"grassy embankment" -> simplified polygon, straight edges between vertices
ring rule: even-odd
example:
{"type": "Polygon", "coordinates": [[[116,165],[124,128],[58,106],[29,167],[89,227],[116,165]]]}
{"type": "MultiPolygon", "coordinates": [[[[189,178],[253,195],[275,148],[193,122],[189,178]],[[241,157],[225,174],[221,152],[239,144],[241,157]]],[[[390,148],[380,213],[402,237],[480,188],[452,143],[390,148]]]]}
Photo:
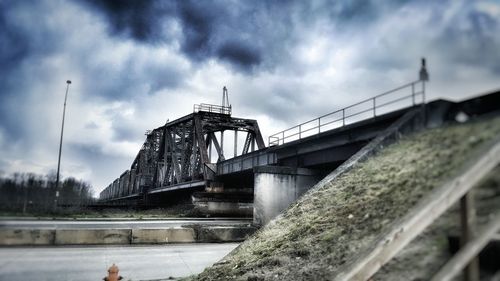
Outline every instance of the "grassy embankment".
{"type": "MultiPolygon", "coordinates": [[[[448,235],[458,235],[460,231],[458,222],[460,217],[458,204],[456,204],[408,245],[393,259],[374,275],[373,280],[397,281],[402,280],[429,280],[448,260],[452,256],[449,252],[448,235]]],[[[477,223],[482,227],[490,218],[491,214],[500,212],[500,166],[497,166],[480,184],[473,190],[475,201],[477,217],[477,223]]],[[[491,268],[482,270],[481,275],[481,279],[494,273],[491,268]]]]}
{"type": "MultiPolygon", "coordinates": [[[[340,176],[334,181],[311,190],[295,203],[290,206],[281,216],[274,220],[222,260],[199,275],[188,279],[199,280],[320,280],[332,278],[341,266],[377,241],[377,236],[386,231],[393,222],[403,216],[426,195],[456,173],[467,160],[482,145],[493,139],[500,134],[500,117],[432,129],[407,136],[398,142],[385,148],[376,155],[359,164],[350,171],[340,176]]],[[[498,184],[492,191],[498,195],[498,184]]]]}

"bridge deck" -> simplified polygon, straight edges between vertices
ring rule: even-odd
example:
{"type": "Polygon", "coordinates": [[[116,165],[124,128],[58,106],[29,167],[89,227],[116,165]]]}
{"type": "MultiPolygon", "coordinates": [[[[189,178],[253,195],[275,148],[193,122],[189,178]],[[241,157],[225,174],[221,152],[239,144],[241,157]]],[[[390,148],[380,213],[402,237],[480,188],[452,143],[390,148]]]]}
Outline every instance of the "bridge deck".
{"type": "Polygon", "coordinates": [[[299,167],[306,167],[343,161],[356,152],[363,144],[377,136],[377,134],[389,126],[398,118],[416,107],[409,107],[381,115],[374,118],[362,121],[293,141],[280,145],[273,146],[244,155],[222,161],[217,164],[217,175],[221,176],[226,175],[249,171],[253,170],[254,167],[272,165],[277,165],[299,167]]]}

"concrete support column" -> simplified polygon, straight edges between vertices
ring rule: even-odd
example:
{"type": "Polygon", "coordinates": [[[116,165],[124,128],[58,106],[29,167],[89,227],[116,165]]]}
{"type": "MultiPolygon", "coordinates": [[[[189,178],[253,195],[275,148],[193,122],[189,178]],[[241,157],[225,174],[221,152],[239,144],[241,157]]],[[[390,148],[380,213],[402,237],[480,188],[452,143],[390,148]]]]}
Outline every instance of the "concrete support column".
{"type": "Polygon", "coordinates": [[[300,196],[316,184],[322,177],[315,171],[310,169],[275,166],[260,166],[254,168],[254,208],[253,219],[254,223],[263,225],[266,224],[280,213],[292,203],[296,201],[300,196]]]}

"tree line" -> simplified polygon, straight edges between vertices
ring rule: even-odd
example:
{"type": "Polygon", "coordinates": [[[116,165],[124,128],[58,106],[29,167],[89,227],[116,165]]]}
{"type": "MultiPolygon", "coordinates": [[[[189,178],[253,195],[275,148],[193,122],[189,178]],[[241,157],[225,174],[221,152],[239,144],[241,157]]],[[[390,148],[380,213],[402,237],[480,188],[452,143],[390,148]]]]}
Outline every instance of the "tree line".
{"type": "Polygon", "coordinates": [[[52,212],[61,207],[76,207],[86,205],[94,201],[92,188],[89,183],[71,177],[67,178],[60,182],[58,190],[56,190],[56,178],[55,174],[51,174],[43,176],[32,173],[16,173],[7,177],[0,177],[0,210],[8,212],[36,213],[43,212],[52,212]]]}

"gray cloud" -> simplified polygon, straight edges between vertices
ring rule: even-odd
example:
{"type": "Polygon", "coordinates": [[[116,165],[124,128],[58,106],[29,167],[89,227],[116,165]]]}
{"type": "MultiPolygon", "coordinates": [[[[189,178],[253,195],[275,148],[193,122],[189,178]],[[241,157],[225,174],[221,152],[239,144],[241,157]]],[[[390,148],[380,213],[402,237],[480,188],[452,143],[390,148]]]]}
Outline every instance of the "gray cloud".
{"type": "Polygon", "coordinates": [[[453,47],[453,51],[444,53],[452,60],[464,64],[476,64],[481,63],[484,67],[488,67],[496,73],[500,74],[499,62],[500,60],[500,52],[498,52],[498,46],[500,46],[500,19],[483,11],[472,9],[460,13],[454,16],[444,29],[443,36],[438,39],[437,43],[441,46],[448,48],[453,47]]]}
{"type": "Polygon", "coordinates": [[[81,1],[102,12],[107,20],[110,27],[111,34],[118,36],[128,36],[139,42],[148,43],[166,42],[167,43],[178,42],[182,52],[192,60],[198,62],[203,62],[211,58],[217,58],[233,65],[236,69],[244,72],[252,69],[264,62],[266,68],[275,66],[274,58],[287,56],[286,44],[295,34],[290,31],[292,14],[288,4],[296,4],[284,2],[277,2],[273,4],[257,2],[258,3],[214,1],[177,1],[166,4],[162,1],[81,1]],[[162,28],[161,22],[179,23],[183,33],[174,39],[172,34],[162,28]],[[268,16],[276,17],[275,21],[268,16]]]}
{"type": "Polygon", "coordinates": [[[261,53],[255,49],[251,49],[248,45],[241,42],[234,42],[229,41],[221,45],[217,51],[217,55],[220,59],[228,61],[244,69],[252,66],[260,64],[261,60],[261,53]]]}
{"type": "Polygon", "coordinates": [[[127,36],[139,41],[155,42],[158,37],[162,36],[161,23],[163,17],[172,13],[175,8],[176,4],[169,1],[145,1],[123,0],[119,1],[107,0],[82,0],[81,2],[92,8],[95,8],[103,13],[109,21],[109,30],[113,35],[120,36],[127,36]]]}

